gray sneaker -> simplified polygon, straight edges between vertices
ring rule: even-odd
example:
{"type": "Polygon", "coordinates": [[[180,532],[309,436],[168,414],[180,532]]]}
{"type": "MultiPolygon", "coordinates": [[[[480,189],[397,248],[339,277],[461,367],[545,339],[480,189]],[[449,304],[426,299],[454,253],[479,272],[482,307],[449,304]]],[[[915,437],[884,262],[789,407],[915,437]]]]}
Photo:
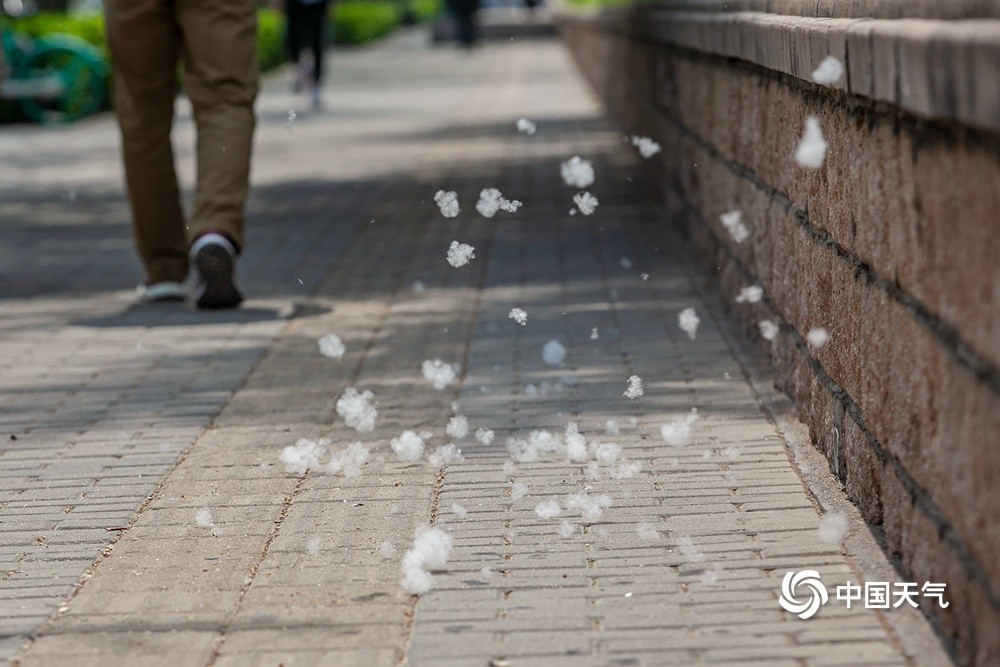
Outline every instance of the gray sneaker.
{"type": "Polygon", "coordinates": [[[215,233],[209,233],[198,238],[191,248],[191,259],[198,272],[198,282],[193,295],[194,302],[200,309],[220,309],[235,308],[239,306],[244,297],[235,280],[235,266],[236,250],[226,237],[215,233]]]}

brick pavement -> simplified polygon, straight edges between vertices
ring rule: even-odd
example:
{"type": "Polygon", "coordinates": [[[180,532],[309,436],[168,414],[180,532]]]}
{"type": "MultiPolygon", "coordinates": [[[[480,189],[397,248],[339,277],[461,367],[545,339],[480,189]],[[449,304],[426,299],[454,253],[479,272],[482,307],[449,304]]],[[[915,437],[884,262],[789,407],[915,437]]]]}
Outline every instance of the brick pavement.
{"type": "MultiPolygon", "coordinates": [[[[270,79],[261,102],[249,249],[240,273],[253,298],[239,314],[195,314],[183,308],[131,308],[127,288],[137,277],[128,241],[112,123],[106,117],[61,130],[0,131],[5,157],[0,195],[5,211],[0,290],[0,420],[12,436],[1,451],[0,653],[19,664],[390,665],[620,665],[761,662],[769,664],[940,664],[946,660],[922,617],[902,610],[880,613],[830,604],[808,622],[791,617],[776,604],[782,574],[789,569],[815,568],[832,582],[895,575],[856,516],[843,549],[817,540],[818,509],[844,507],[826,476],[732,334],[702,276],[688,264],[683,243],[663,230],[635,157],[600,113],[556,43],[492,45],[466,59],[450,50],[428,50],[414,33],[372,49],[334,56],[329,111],[288,120],[287,79],[270,79]],[[589,479],[584,465],[550,459],[509,465],[504,440],[537,428],[562,429],[571,419],[592,439],[615,442],[642,470],[628,479],[589,479]],[[404,429],[432,431],[439,446],[455,400],[473,427],[496,429],[493,446],[461,440],[465,462],[438,468],[398,461],[387,442],[404,429]],[[361,439],[374,455],[358,479],[313,470],[302,477],[285,473],[277,455],[299,437],[330,436],[337,449],[361,439]],[[411,598],[399,586],[401,557],[419,523],[435,523],[454,537],[454,551],[429,595],[411,598]],[[568,216],[573,191],[559,180],[558,163],[576,153],[596,161],[599,207],[593,217],[568,216]],[[356,434],[336,414],[333,403],[348,385],[373,390],[380,418],[374,433],[356,434]],[[613,504],[594,522],[570,514],[539,520],[535,504],[582,490],[610,495],[613,504]],[[486,221],[473,211],[479,189],[492,186],[526,203],[520,211],[486,221]],[[694,407],[700,415],[689,447],[669,447],[660,438],[659,425],[694,407]],[[461,364],[460,382],[436,392],[420,377],[420,363],[431,357],[461,364]],[[454,221],[441,217],[430,198],[440,188],[457,190],[464,210],[454,221]],[[444,261],[446,247],[455,238],[477,247],[472,264],[456,270],[444,261]],[[348,347],[341,362],[320,357],[315,340],[335,331],[348,347]],[[698,338],[691,342],[676,325],[677,311],[692,306],[702,315],[698,338]],[[539,350],[555,337],[569,350],[562,368],[544,365],[539,350]],[[631,402],[620,395],[634,372],[646,380],[646,396],[631,402]],[[533,137],[517,135],[512,122],[523,114],[540,122],[533,137]],[[525,328],[506,317],[514,305],[529,312],[525,328]],[[621,424],[617,437],[602,433],[609,418],[621,424]],[[640,524],[654,525],[654,539],[639,539],[640,524]],[[197,525],[200,510],[208,510],[213,527],[197,525]],[[572,536],[558,535],[563,518],[572,521],[572,536]]],[[[178,155],[190,158],[190,124],[181,119],[178,155]]]]}

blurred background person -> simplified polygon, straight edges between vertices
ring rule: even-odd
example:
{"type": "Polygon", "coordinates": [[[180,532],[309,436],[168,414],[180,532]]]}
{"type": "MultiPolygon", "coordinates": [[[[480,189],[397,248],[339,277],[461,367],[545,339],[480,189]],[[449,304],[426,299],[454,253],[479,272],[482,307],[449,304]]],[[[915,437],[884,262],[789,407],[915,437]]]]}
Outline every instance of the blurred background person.
{"type": "MultiPolygon", "coordinates": [[[[2,88],[3,84],[6,74],[6,65],[4,57],[3,50],[2,46],[0,46],[0,88],[2,88]]],[[[3,29],[0,25],[0,45],[2,45],[3,35],[3,29]]]]}
{"type": "Polygon", "coordinates": [[[447,5],[456,25],[459,46],[469,49],[477,45],[479,40],[478,27],[478,11],[480,7],[480,0],[447,0],[447,5]]]}
{"type": "Polygon", "coordinates": [[[323,55],[326,42],[326,25],[328,21],[329,0],[286,0],[286,35],[289,58],[296,66],[295,92],[308,91],[311,106],[315,109],[321,108],[322,102],[320,89],[323,71],[323,55]],[[311,54],[311,60],[302,62],[303,50],[308,50],[311,54]]]}

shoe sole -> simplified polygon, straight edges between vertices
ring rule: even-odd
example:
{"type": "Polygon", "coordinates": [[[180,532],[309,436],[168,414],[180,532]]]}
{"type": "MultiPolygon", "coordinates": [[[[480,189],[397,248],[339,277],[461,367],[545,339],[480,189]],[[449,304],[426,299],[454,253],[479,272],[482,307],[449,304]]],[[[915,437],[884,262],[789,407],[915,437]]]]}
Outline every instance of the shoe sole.
{"type": "Polygon", "coordinates": [[[165,296],[160,296],[149,298],[148,297],[139,299],[139,303],[144,304],[172,303],[185,301],[185,295],[167,295],[165,296]]]}
{"type": "Polygon", "coordinates": [[[198,308],[207,309],[217,309],[236,308],[243,300],[243,296],[236,284],[234,278],[235,265],[233,259],[224,247],[217,245],[207,245],[198,252],[195,260],[195,264],[201,278],[202,283],[196,295],[195,301],[198,308]]]}

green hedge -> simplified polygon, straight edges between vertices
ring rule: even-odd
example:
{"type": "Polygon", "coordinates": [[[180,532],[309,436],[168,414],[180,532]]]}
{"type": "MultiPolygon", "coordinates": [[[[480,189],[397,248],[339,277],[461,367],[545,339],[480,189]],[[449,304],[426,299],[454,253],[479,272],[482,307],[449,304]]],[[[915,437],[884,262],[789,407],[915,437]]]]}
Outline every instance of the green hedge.
{"type": "Polygon", "coordinates": [[[107,58],[104,21],[101,13],[81,14],[41,13],[33,16],[18,18],[0,18],[0,27],[12,29],[26,34],[34,38],[53,33],[66,33],[76,36],[101,49],[107,58]]]}
{"type": "Polygon", "coordinates": [[[413,20],[420,22],[434,18],[444,10],[444,0],[343,0],[333,4],[330,9],[330,18],[334,43],[344,45],[357,45],[366,43],[390,33],[400,25],[407,13],[413,20]]]}
{"type": "Polygon", "coordinates": [[[444,0],[409,0],[408,5],[415,19],[422,22],[436,17],[444,11],[444,0]]]}
{"type": "MultiPolygon", "coordinates": [[[[108,58],[103,15],[99,13],[87,14],[41,13],[33,16],[13,19],[7,18],[0,19],[0,26],[35,37],[39,37],[53,33],[67,33],[81,38],[102,50],[106,58],[108,58]]],[[[258,13],[258,53],[261,70],[266,71],[284,63],[284,19],[281,13],[273,10],[261,9],[258,13]]]]}
{"type": "Polygon", "coordinates": [[[399,4],[377,0],[353,0],[349,2],[337,2],[331,7],[330,12],[334,42],[338,44],[354,45],[362,44],[392,32],[400,24],[402,16],[399,4]]]}
{"type": "Polygon", "coordinates": [[[268,9],[259,9],[258,14],[258,26],[257,39],[259,67],[261,71],[267,71],[276,68],[286,61],[286,53],[284,37],[285,23],[283,14],[277,11],[268,9]]]}

